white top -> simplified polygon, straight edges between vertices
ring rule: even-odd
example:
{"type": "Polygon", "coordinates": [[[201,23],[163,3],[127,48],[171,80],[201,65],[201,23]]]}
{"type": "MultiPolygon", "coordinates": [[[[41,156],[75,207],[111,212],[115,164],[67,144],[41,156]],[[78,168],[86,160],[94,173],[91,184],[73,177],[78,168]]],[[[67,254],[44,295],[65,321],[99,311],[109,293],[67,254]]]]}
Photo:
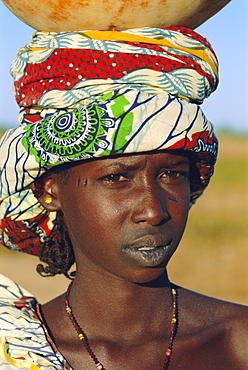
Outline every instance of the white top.
{"type": "Polygon", "coordinates": [[[28,292],[0,273],[0,369],[5,370],[19,369],[26,370],[72,370],[63,357],[58,351],[49,335],[39,312],[39,305],[34,297],[28,292]]]}

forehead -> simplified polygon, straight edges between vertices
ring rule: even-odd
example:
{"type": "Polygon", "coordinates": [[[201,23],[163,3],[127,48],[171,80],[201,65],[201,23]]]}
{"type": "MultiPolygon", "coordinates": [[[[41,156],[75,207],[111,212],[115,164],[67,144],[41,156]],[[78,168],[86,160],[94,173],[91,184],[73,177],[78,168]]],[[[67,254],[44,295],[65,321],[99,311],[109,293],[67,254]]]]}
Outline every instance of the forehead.
{"type": "Polygon", "coordinates": [[[189,165],[190,162],[188,153],[175,150],[173,151],[164,151],[143,153],[133,154],[127,154],[123,155],[100,158],[85,161],[73,166],[73,172],[84,171],[94,171],[115,168],[126,169],[145,168],[149,165],[152,169],[155,166],[164,166],[173,167],[183,165],[189,165]]]}

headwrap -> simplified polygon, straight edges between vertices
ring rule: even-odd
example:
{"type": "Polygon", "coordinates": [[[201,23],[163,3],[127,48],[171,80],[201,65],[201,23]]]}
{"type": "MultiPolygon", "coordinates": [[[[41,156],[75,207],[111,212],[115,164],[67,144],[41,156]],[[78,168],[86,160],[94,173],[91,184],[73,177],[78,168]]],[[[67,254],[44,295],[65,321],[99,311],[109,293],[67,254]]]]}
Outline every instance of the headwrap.
{"type": "Polygon", "coordinates": [[[0,148],[1,179],[0,204],[0,242],[8,248],[37,255],[45,237],[49,235],[53,227],[53,221],[56,215],[45,211],[34,196],[29,186],[32,182],[53,166],[85,159],[124,154],[169,149],[181,149],[196,152],[200,181],[192,188],[191,199],[192,204],[206,187],[212,174],[217,152],[217,141],[211,124],[204,115],[199,105],[216,88],[218,81],[217,62],[216,57],[207,40],[191,30],[177,27],[162,29],[144,27],[140,29],[133,29],[122,31],[88,31],[65,33],[37,32],[29,43],[22,48],[11,66],[17,101],[20,107],[19,123],[20,127],[6,132],[2,140],[0,148]]]}

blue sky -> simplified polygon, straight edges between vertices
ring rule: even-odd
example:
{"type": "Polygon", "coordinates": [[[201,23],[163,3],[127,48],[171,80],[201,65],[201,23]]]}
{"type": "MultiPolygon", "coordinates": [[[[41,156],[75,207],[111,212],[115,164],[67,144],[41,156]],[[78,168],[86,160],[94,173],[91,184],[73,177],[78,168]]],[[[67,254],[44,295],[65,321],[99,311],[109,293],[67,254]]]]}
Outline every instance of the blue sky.
{"type": "MultiPolygon", "coordinates": [[[[226,128],[232,129],[236,131],[248,133],[248,0],[232,0],[226,7],[196,30],[210,41],[216,52],[220,63],[220,83],[218,89],[203,103],[203,109],[209,120],[212,121],[217,129],[226,128]]],[[[29,41],[34,30],[19,20],[0,2],[0,110],[0,125],[8,128],[17,126],[18,107],[14,99],[12,92],[12,79],[9,74],[9,67],[16,54],[22,45],[29,41]]]]}

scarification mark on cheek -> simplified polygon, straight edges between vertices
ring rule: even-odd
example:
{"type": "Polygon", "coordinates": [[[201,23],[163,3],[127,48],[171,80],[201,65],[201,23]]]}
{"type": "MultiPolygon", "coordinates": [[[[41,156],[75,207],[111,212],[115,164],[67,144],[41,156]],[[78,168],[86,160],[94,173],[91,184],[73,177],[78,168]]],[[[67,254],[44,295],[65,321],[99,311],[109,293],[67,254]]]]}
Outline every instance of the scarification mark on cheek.
{"type": "Polygon", "coordinates": [[[178,202],[178,199],[174,198],[176,197],[169,196],[168,199],[174,202],[178,202]]]}
{"type": "MultiPolygon", "coordinates": [[[[82,181],[81,177],[80,175],[77,179],[76,184],[77,188],[78,187],[81,185],[82,181]]],[[[87,186],[88,182],[87,177],[85,180],[84,178],[83,185],[84,187],[87,186]]]]}

